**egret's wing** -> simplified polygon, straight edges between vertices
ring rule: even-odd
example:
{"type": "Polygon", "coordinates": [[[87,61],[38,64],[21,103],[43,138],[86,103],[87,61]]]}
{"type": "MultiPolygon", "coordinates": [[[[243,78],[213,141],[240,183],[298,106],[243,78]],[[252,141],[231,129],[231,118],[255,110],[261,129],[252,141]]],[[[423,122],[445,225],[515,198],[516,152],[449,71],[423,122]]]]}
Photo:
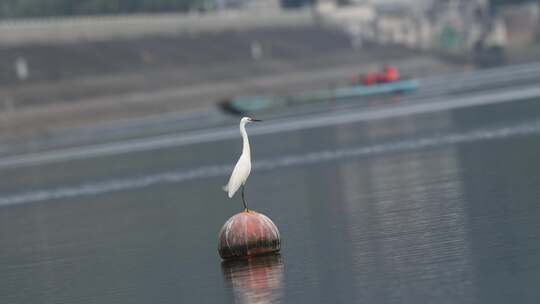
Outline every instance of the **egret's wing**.
{"type": "Polygon", "coordinates": [[[241,171],[240,166],[236,165],[232,173],[228,183],[224,188],[226,187],[226,192],[228,192],[228,198],[232,198],[236,192],[240,187],[242,183],[241,179],[239,177],[241,171]]]}
{"type": "Polygon", "coordinates": [[[224,191],[228,192],[228,198],[232,198],[237,191],[246,179],[249,174],[250,170],[250,165],[241,157],[238,161],[230,177],[228,184],[223,187],[224,191]]]}

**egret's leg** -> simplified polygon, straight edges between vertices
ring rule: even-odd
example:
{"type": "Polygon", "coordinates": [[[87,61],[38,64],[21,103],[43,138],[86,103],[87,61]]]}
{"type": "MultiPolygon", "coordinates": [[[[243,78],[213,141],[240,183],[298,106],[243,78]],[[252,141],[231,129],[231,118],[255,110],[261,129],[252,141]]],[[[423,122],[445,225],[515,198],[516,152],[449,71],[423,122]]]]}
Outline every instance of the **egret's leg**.
{"type": "Polygon", "coordinates": [[[249,210],[245,201],[244,189],[244,185],[242,185],[242,199],[244,207],[245,209],[243,210],[247,212],[248,210],[249,212],[249,210]]]}

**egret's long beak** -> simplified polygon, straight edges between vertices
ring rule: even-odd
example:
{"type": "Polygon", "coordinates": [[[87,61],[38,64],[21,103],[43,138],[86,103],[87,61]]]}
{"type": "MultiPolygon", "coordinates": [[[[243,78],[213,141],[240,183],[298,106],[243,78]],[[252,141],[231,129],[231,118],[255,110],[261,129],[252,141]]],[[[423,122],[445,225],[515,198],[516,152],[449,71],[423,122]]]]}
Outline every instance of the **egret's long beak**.
{"type": "Polygon", "coordinates": [[[251,121],[256,122],[260,122],[263,120],[255,119],[251,119],[251,121]]]}

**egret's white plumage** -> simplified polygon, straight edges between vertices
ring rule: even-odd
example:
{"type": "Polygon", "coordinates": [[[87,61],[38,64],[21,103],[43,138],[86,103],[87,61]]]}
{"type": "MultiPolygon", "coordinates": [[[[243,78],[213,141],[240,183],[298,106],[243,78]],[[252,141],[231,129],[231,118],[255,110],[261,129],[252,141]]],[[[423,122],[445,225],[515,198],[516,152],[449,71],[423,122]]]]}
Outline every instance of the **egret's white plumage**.
{"type": "MultiPolygon", "coordinates": [[[[254,121],[260,121],[247,117],[243,117],[240,121],[240,131],[243,141],[243,146],[242,153],[234,168],[227,185],[223,186],[223,190],[227,192],[229,198],[232,198],[239,188],[244,186],[250,173],[251,169],[251,159],[250,146],[248,136],[245,127],[247,123],[254,121]]],[[[243,202],[245,203],[244,198],[242,193],[243,202]]]]}

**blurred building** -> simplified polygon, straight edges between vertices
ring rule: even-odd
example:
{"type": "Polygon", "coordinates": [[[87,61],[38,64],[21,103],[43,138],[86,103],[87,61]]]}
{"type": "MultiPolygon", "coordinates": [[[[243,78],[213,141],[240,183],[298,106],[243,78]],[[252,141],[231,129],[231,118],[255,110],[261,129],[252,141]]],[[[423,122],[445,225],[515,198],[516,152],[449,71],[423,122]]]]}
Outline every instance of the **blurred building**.
{"type": "Polygon", "coordinates": [[[531,43],[536,36],[538,24],[538,9],[528,9],[535,4],[526,5],[521,8],[513,6],[504,9],[503,14],[495,14],[488,0],[428,0],[418,1],[396,0],[373,1],[365,0],[349,0],[345,6],[341,1],[318,1],[317,10],[327,22],[336,25],[340,25],[348,32],[351,37],[352,44],[356,47],[366,44],[399,45],[414,49],[433,50],[449,53],[462,54],[470,53],[482,49],[504,48],[508,43],[508,25],[512,30],[525,32],[515,38],[524,43],[531,43]]]}
{"type": "Polygon", "coordinates": [[[539,23],[540,13],[540,4],[537,2],[532,2],[528,3],[515,5],[507,5],[500,8],[500,14],[506,26],[506,29],[508,33],[508,43],[510,47],[520,47],[532,44],[537,40],[540,33],[539,23]]]}

